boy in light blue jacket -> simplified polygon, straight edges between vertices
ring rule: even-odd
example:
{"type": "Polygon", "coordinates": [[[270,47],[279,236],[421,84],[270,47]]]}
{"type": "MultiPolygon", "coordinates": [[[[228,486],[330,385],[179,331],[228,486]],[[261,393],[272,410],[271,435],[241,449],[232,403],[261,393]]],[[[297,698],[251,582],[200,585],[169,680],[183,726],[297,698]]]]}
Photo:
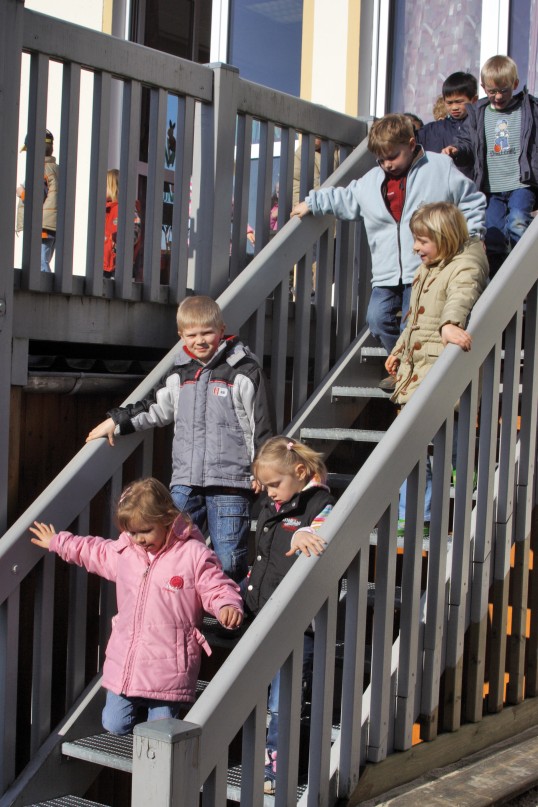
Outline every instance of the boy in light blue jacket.
{"type": "MultiPolygon", "coordinates": [[[[357,220],[363,218],[372,257],[372,291],[367,314],[370,331],[390,354],[398,338],[408,309],[412,282],[421,259],[413,252],[413,237],[408,226],[412,215],[422,204],[444,201],[457,205],[465,217],[471,237],[484,238],[486,200],[484,194],[478,191],[474,183],[463,175],[446,155],[426,152],[417,143],[411,121],[402,114],[388,114],[374,123],[369,133],[368,148],[377,158],[378,166],[345,187],[324,187],[310,192],[305,201],[295,205],[291,214],[301,218],[307,214],[322,215],[330,213],[343,220],[357,220]],[[402,311],[401,325],[397,316],[402,311]]],[[[392,378],[381,381],[381,386],[390,389],[394,382],[392,378]]]]}

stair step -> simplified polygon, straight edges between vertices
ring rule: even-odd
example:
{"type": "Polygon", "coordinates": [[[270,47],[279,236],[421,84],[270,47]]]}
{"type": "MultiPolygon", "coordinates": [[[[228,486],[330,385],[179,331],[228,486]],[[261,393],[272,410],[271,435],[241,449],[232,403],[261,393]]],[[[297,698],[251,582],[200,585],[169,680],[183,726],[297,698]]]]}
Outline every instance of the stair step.
{"type": "Polygon", "coordinates": [[[62,753],[66,756],[83,760],[100,765],[130,773],[132,769],[133,740],[132,735],[120,736],[108,733],[102,733],[62,744],[62,753]]]}
{"type": "Polygon", "coordinates": [[[31,804],[27,807],[106,807],[101,803],[88,800],[78,796],[70,795],[66,795],[54,799],[31,804]]]}
{"type": "Polygon", "coordinates": [[[392,391],[387,391],[375,386],[333,386],[331,392],[331,402],[337,402],[343,398],[355,398],[359,399],[368,398],[379,398],[389,400],[392,393],[392,391]]]}
{"type": "Polygon", "coordinates": [[[300,440],[311,439],[334,441],[351,440],[357,442],[379,442],[385,434],[385,431],[366,430],[362,429],[325,428],[303,428],[300,432],[300,440]]]}
{"type": "MultiPolygon", "coordinates": [[[[228,769],[227,788],[227,797],[229,801],[240,802],[241,798],[241,773],[242,769],[241,765],[237,765],[228,769]]],[[[269,795],[264,795],[264,799],[263,803],[264,807],[272,807],[275,803],[275,796],[269,795]]],[[[300,798],[307,788],[306,784],[297,786],[297,802],[299,802],[300,798]]]]}
{"type": "Polygon", "coordinates": [[[386,358],[388,354],[386,350],[382,347],[373,345],[371,346],[366,346],[362,347],[361,352],[361,359],[368,358],[377,357],[386,358]]]}

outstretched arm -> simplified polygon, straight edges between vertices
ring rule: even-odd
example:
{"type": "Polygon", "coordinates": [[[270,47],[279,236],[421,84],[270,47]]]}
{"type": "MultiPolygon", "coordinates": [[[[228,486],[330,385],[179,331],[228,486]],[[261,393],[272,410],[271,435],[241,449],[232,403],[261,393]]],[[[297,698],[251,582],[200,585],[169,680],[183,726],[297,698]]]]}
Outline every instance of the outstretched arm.
{"type": "Polygon", "coordinates": [[[34,526],[29,527],[29,531],[37,537],[31,538],[31,542],[40,547],[48,551],[52,538],[57,532],[52,524],[47,525],[44,523],[34,521],[34,526]]]}

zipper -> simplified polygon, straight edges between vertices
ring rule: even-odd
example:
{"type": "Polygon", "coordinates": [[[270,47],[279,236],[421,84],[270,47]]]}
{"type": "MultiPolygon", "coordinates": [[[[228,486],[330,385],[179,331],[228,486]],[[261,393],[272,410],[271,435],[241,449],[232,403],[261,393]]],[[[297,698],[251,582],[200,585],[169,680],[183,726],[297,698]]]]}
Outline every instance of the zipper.
{"type": "Polygon", "coordinates": [[[138,594],[135,608],[134,629],[132,642],[127,655],[127,659],[122,687],[122,692],[126,692],[128,688],[132,674],[138,639],[142,622],[142,615],[144,610],[145,594],[148,584],[149,574],[152,564],[148,562],[145,570],[142,576],[142,582],[138,594]]]}

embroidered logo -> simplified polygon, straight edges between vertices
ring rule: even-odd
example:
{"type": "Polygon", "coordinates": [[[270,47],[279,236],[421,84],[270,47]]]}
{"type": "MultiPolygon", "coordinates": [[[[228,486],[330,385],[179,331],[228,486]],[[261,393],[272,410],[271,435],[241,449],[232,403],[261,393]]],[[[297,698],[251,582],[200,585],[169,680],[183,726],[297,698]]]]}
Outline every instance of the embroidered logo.
{"type": "Polygon", "coordinates": [[[179,576],[173,576],[168,582],[165,586],[165,590],[175,591],[179,591],[183,587],[184,583],[183,578],[179,576]]]}
{"type": "Polygon", "coordinates": [[[223,397],[227,397],[228,395],[228,389],[225,387],[214,386],[213,389],[213,394],[217,396],[223,397]]]}
{"type": "Polygon", "coordinates": [[[282,527],[286,530],[293,532],[298,529],[301,525],[300,519],[290,517],[286,518],[282,521],[282,527]]]}

